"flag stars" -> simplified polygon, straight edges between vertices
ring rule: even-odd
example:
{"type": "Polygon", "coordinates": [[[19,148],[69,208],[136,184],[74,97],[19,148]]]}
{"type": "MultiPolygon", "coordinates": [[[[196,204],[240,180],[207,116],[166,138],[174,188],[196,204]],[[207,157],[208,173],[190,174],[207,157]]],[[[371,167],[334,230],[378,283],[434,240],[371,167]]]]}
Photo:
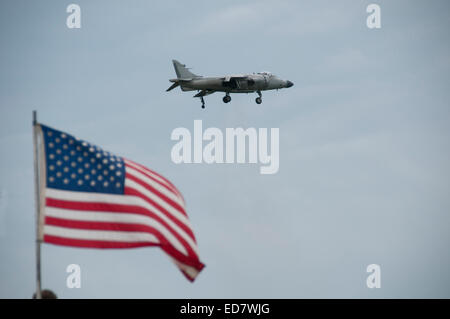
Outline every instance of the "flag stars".
{"type": "Polygon", "coordinates": [[[121,194],[124,183],[125,167],[123,159],[94,145],[61,132],[43,128],[46,129],[43,142],[46,144],[47,158],[47,182],[51,188],[87,192],[101,192],[121,194]]]}

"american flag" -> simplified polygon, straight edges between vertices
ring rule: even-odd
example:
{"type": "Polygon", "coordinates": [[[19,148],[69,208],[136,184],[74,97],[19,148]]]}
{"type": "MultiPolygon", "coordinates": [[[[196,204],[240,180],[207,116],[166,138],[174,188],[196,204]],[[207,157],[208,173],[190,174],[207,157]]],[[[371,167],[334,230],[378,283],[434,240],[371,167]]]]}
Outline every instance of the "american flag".
{"type": "Polygon", "coordinates": [[[148,246],[157,246],[167,253],[187,278],[192,282],[204,266],[200,261],[196,240],[185,210],[185,203],[183,197],[173,184],[157,173],[141,165],[103,150],[97,146],[39,123],[38,130],[41,135],[42,145],[40,154],[41,168],[45,187],[41,187],[41,197],[45,200],[41,212],[40,239],[46,243],[69,246],[92,248],[130,248],[148,246]]]}

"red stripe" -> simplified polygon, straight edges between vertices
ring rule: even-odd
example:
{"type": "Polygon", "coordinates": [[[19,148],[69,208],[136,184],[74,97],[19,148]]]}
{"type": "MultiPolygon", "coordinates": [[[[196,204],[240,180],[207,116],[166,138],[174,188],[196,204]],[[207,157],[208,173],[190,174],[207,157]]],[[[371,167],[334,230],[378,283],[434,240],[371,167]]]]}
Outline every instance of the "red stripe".
{"type": "Polygon", "coordinates": [[[145,182],[139,178],[132,175],[127,172],[126,173],[126,179],[129,179],[134,181],[165,201],[168,204],[179,211],[184,215],[187,216],[186,211],[185,213],[184,207],[181,206],[165,195],[160,192],[150,185],[145,182]]]}
{"type": "MultiPolygon", "coordinates": [[[[86,211],[109,212],[132,213],[151,217],[159,222],[169,229],[174,234],[178,233],[160,217],[152,211],[144,207],[136,205],[114,204],[91,202],[68,201],[46,197],[46,206],[66,209],[86,211]]],[[[184,230],[191,238],[195,243],[195,237],[192,229],[180,221],[171,214],[170,214],[165,211],[160,211],[179,227],[184,230]]],[[[143,195],[133,189],[133,190],[129,195],[137,196],[141,198],[143,195]],[[131,193],[139,193],[141,196],[136,195],[131,193]]]]}
{"type": "Polygon", "coordinates": [[[124,194],[127,195],[136,196],[143,199],[144,200],[152,205],[156,208],[175,223],[181,228],[191,237],[194,242],[196,242],[195,236],[191,229],[177,218],[174,216],[164,208],[153,200],[148,197],[137,190],[129,186],[125,186],[124,190],[124,194]]]}
{"type": "Polygon", "coordinates": [[[148,242],[138,242],[134,243],[130,242],[117,242],[107,241],[89,240],[85,240],[66,238],[49,235],[44,235],[44,242],[47,243],[59,245],[76,247],[93,248],[110,249],[133,248],[149,246],[159,246],[159,244],[152,243],[148,242]]]}
{"type": "Polygon", "coordinates": [[[143,174],[148,177],[157,182],[180,197],[180,198],[184,203],[184,199],[182,195],[176,187],[167,179],[161,175],[153,171],[142,165],[127,159],[125,161],[126,166],[136,169],[143,174]],[[150,175],[152,174],[158,177],[167,183],[167,185],[154,178],[154,177],[150,175]],[[133,164],[138,167],[133,167],[129,165],[127,165],[127,161],[133,164]]]}
{"type": "MultiPolygon", "coordinates": [[[[56,236],[48,235],[44,235],[44,243],[73,247],[88,248],[113,249],[122,249],[144,247],[150,247],[161,246],[158,244],[147,242],[134,242],[136,243],[128,242],[100,241],[96,240],[82,240],[78,239],[66,238],[56,236]]],[[[203,265],[201,262],[191,266],[200,272],[204,268],[204,264],[203,265]]],[[[195,279],[191,277],[184,271],[180,269],[185,276],[191,281],[195,279]]],[[[166,253],[171,254],[161,247],[166,253]]]]}
{"type": "MultiPolygon", "coordinates": [[[[45,224],[55,226],[75,229],[113,231],[136,232],[145,232],[154,235],[159,240],[159,244],[151,244],[161,246],[161,248],[178,261],[194,266],[193,267],[199,266],[200,262],[195,254],[194,255],[186,256],[175,248],[158,230],[150,226],[138,224],[115,223],[107,222],[78,221],[51,217],[46,216],[45,219],[45,224]]],[[[107,241],[111,243],[115,241],[107,241]]]]}
{"type": "MultiPolygon", "coordinates": [[[[169,191],[173,193],[177,196],[179,197],[180,193],[179,192],[175,187],[165,183],[161,182],[161,181],[150,174],[149,170],[142,166],[136,163],[132,162],[135,166],[130,165],[129,163],[125,162],[125,167],[131,168],[136,170],[165,188],[169,191]]],[[[132,161],[126,160],[130,163],[132,161]]]]}
{"type": "MultiPolygon", "coordinates": [[[[141,206],[118,204],[110,204],[90,202],[84,202],[68,201],[50,198],[46,198],[46,207],[52,207],[82,211],[89,211],[119,213],[126,213],[147,216],[157,221],[179,240],[188,252],[189,256],[194,256],[198,259],[197,255],[183,237],[161,218],[153,212],[141,206]]],[[[192,230],[183,224],[184,228],[181,228],[192,238],[193,234],[192,230]]]]}

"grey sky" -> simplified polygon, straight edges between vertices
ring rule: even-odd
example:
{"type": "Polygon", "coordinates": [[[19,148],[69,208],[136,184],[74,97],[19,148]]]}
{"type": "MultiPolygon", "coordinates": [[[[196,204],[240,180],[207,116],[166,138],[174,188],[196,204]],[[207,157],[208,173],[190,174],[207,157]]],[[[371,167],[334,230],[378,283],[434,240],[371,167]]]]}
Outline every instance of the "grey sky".
{"type": "Polygon", "coordinates": [[[450,15],[449,1],[376,1],[381,5],[382,29],[370,31],[366,26],[366,7],[372,1],[178,1],[73,1],[82,7],[82,29],[70,30],[65,26],[67,1],[21,1],[2,1],[0,5],[0,165],[0,298],[29,298],[34,290],[34,214],[31,111],[37,108],[40,121],[143,164],[168,177],[183,193],[198,242],[202,261],[207,265],[194,284],[189,283],[158,248],[104,251],[43,245],[43,286],[66,298],[108,298],[112,297],[163,298],[296,298],[329,297],[333,298],[450,297],[450,239],[449,104],[450,48],[448,38],[450,15]],[[172,129],[179,127],[193,129],[193,120],[202,118],[205,127],[280,127],[280,169],[277,175],[259,175],[259,165],[217,165],[173,164],[170,157],[172,129]],[[290,90],[263,93],[264,103],[256,106],[253,95],[234,95],[231,104],[222,104],[220,93],[206,97],[206,111],[190,93],[164,92],[174,74],[171,58],[179,59],[201,75],[269,71],[296,83],[290,90]],[[73,262],[82,268],[82,289],[66,289],[66,267],[73,262]],[[370,290],[365,286],[367,264],[381,264],[381,289],[370,290]]]}

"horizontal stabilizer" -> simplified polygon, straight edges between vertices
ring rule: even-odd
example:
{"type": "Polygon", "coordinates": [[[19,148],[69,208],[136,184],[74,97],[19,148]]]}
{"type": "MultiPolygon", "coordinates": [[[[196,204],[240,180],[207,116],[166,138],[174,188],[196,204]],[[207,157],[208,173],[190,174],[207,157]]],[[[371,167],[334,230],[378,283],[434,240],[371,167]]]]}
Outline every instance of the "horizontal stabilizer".
{"type": "Polygon", "coordinates": [[[170,91],[175,88],[179,86],[179,82],[176,82],[172,84],[166,91],[166,92],[170,91]]]}

